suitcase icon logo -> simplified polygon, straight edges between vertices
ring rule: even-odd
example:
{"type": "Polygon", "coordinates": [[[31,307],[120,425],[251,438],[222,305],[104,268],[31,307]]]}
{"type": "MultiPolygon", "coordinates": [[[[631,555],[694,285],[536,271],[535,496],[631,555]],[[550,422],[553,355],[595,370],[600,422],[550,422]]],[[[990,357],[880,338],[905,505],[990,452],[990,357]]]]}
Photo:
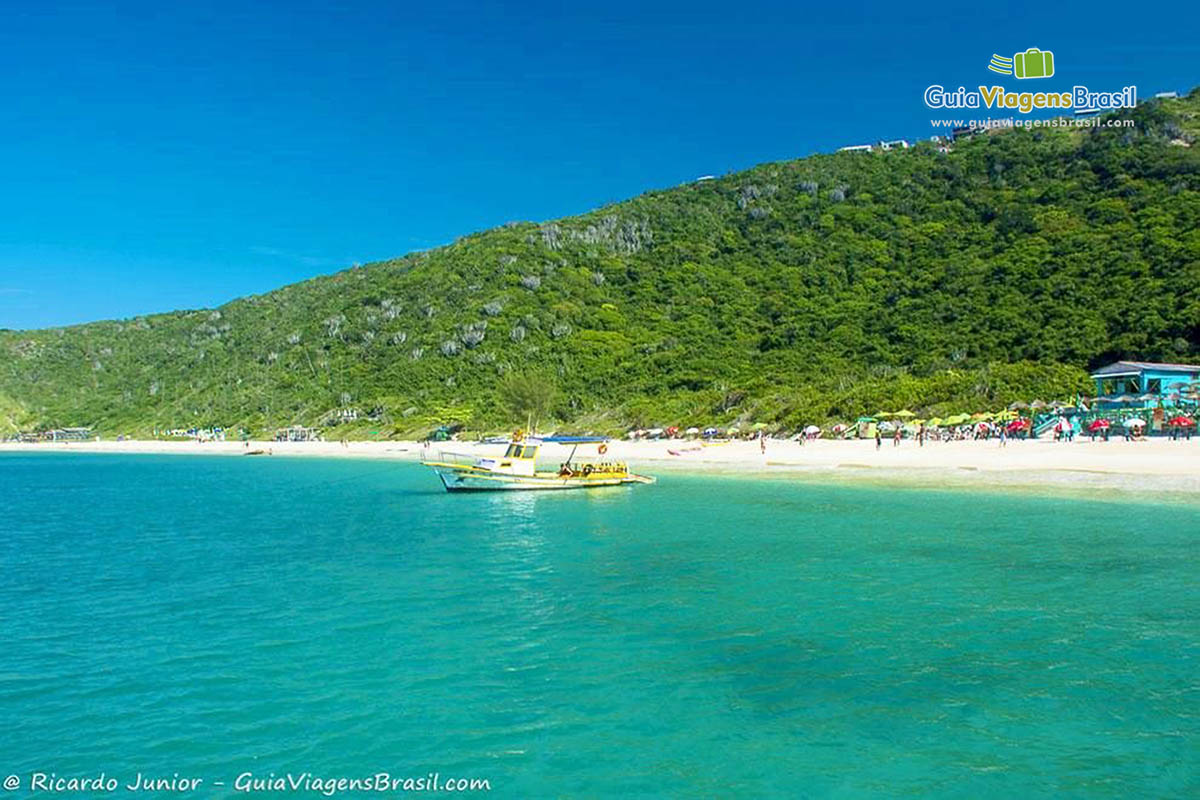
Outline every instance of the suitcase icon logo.
{"type": "Polygon", "coordinates": [[[1012,75],[1019,79],[1045,78],[1054,76],[1054,57],[1052,51],[1043,51],[1036,48],[1030,48],[1022,53],[1016,53],[1011,59],[994,53],[988,65],[988,69],[999,74],[1012,75]]]}
{"type": "Polygon", "coordinates": [[[1041,51],[1036,48],[1029,48],[1026,52],[1015,54],[1013,58],[1014,64],[1014,75],[1019,79],[1046,78],[1054,75],[1054,59],[1052,51],[1041,51]]]}

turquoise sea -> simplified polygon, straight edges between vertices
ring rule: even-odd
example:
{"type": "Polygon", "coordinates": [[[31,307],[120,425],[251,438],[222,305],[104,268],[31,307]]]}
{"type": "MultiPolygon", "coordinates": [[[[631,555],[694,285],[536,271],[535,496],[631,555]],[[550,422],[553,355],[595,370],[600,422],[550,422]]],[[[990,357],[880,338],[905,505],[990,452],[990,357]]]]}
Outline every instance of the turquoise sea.
{"type": "MultiPolygon", "coordinates": [[[[419,466],[375,461],[35,454],[0,457],[0,776],[16,775],[26,797],[31,773],[121,779],[120,797],[135,774],[197,776],[205,783],[186,797],[235,797],[237,776],[422,777],[487,779],[497,797],[1178,798],[1200,796],[1200,507],[664,474],[657,486],[584,493],[450,496],[419,466]]],[[[264,796],[322,796],[311,789],[255,793],[264,796]]]]}

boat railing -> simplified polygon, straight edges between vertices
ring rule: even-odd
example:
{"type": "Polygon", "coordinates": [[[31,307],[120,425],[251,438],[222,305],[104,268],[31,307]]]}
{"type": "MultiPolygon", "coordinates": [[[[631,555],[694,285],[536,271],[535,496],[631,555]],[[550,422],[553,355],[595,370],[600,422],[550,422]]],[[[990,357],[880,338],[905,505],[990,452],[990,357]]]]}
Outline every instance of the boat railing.
{"type": "Polygon", "coordinates": [[[473,454],[451,451],[445,451],[439,450],[435,454],[431,453],[425,460],[465,467],[473,466],[481,456],[477,454],[473,454]]]}

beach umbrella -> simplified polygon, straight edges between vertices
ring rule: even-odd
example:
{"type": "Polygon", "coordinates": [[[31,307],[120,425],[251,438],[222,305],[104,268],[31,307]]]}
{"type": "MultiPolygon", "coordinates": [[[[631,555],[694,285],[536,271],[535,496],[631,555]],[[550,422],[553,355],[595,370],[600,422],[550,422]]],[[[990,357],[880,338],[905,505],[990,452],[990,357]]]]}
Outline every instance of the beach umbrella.
{"type": "Polygon", "coordinates": [[[1123,425],[1128,428],[1143,427],[1146,425],[1146,421],[1140,418],[1132,417],[1123,421],[1123,425]]]}
{"type": "Polygon", "coordinates": [[[709,437],[717,435],[720,431],[714,427],[710,427],[703,430],[703,436],[709,436],[709,437]]]}
{"type": "Polygon", "coordinates": [[[1123,394],[1110,399],[1114,402],[1121,402],[1123,403],[1134,402],[1137,398],[1131,395],[1123,394]]]}
{"type": "Polygon", "coordinates": [[[838,434],[842,433],[848,430],[848,425],[839,423],[831,429],[833,433],[838,434]]]}
{"type": "Polygon", "coordinates": [[[1031,425],[1028,419],[1017,419],[1006,425],[1006,430],[1010,433],[1016,433],[1026,429],[1031,425]]]}
{"type": "Polygon", "coordinates": [[[873,417],[867,416],[863,416],[856,419],[856,423],[867,423],[874,422],[877,420],[873,417]]]}
{"type": "Polygon", "coordinates": [[[755,430],[762,430],[768,427],[767,423],[760,422],[755,424],[751,427],[755,430]]]}
{"type": "Polygon", "coordinates": [[[1036,399],[1030,403],[1028,407],[1034,410],[1043,409],[1047,407],[1047,403],[1043,401],[1036,399]]]}
{"type": "Polygon", "coordinates": [[[905,409],[900,411],[894,412],[893,416],[898,418],[907,419],[915,417],[915,413],[909,410],[905,409]]]}
{"type": "Polygon", "coordinates": [[[940,427],[943,423],[943,419],[935,417],[928,420],[928,425],[935,427],[940,427]]]}
{"type": "Polygon", "coordinates": [[[700,433],[700,429],[693,427],[688,427],[685,432],[686,435],[696,435],[700,433]]]}
{"type": "Polygon", "coordinates": [[[1029,404],[1021,401],[1016,401],[1008,406],[1008,409],[1012,411],[1028,409],[1030,407],[1029,404]]]}
{"type": "Polygon", "coordinates": [[[874,415],[878,418],[885,419],[890,417],[894,415],[891,412],[881,411],[874,415]]]}
{"type": "Polygon", "coordinates": [[[803,432],[810,435],[820,433],[821,431],[820,427],[815,425],[809,425],[803,429],[803,432]]]}
{"type": "Polygon", "coordinates": [[[1002,411],[994,415],[994,419],[997,421],[1004,422],[1011,421],[1017,417],[1015,411],[1002,411]]]}
{"type": "Polygon", "coordinates": [[[1090,432],[1097,432],[1111,427],[1110,420],[1099,418],[1092,421],[1088,426],[1087,430],[1090,432]]]}
{"type": "Polygon", "coordinates": [[[1195,421],[1186,416],[1180,415],[1171,419],[1168,424],[1180,427],[1188,427],[1196,425],[1195,421]]]}

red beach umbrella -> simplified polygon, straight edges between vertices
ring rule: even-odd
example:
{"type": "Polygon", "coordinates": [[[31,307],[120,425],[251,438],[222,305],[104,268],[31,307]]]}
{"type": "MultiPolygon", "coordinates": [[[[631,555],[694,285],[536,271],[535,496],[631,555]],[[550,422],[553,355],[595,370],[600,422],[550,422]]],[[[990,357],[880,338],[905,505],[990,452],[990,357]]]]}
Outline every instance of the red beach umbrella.
{"type": "Polygon", "coordinates": [[[1088,425],[1088,432],[1094,432],[1110,428],[1111,424],[1109,420],[1100,418],[1102,419],[1097,419],[1088,425]]]}
{"type": "Polygon", "coordinates": [[[1182,427],[1195,426],[1196,422],[1192,419],[1185,416],[1181,415],[1173,418],[1168,421],[1169,425],[1182,427]]]}

